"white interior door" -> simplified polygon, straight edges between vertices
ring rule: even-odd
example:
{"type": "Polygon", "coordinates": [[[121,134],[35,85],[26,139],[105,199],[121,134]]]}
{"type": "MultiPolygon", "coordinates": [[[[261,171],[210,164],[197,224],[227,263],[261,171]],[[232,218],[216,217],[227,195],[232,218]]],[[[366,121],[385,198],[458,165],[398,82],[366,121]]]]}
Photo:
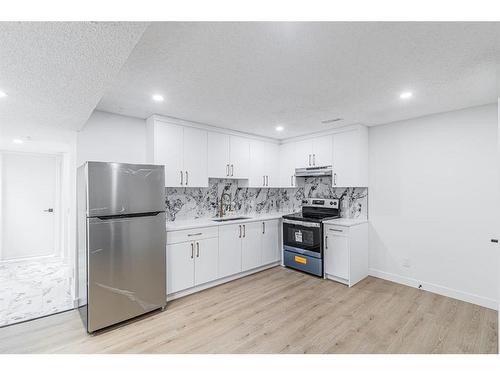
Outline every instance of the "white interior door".
{"type": "Polygon", "coordinates": [[[57,201],[58,191],[59,167],[60,163],[59,158],[55,155],[12,153],[6,152],[1,154],[1,238],[1,260],[9,260],[30,257],[56,255],[58,251],[56,237],[57,223],[56,219],[59,206],[57,201]]]}

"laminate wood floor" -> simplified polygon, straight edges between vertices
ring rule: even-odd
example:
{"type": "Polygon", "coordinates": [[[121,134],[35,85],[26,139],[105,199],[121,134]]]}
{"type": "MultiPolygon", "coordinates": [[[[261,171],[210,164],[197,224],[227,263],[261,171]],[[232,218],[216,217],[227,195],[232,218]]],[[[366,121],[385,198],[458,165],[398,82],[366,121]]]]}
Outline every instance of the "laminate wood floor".
{"type": "Polygon", "coordinates": [[[372,277],[367,278],[352,288],[280,267],[271,269],[170,302],[166,311],[155,313],[96,335],[86,335],[76,310],[0,329],[0,353],[6,353],[494,353],[498,353],[497,324],[497,312],[489,309],[372,277]]]}

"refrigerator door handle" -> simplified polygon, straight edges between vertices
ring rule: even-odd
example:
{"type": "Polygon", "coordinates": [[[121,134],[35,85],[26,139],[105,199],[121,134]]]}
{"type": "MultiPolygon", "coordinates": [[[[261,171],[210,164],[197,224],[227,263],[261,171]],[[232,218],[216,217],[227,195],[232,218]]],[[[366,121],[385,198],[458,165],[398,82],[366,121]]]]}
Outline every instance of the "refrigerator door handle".
{"type": "Polygon", "coordinates": [[[96,218],[100,220],[105,220],[122,219],[152,216],[150,217],[156,216],[165,211],[155,211],[153,212],[138,213],[132,214],[117,215],[101,216],[97,216],[96,218]]]}

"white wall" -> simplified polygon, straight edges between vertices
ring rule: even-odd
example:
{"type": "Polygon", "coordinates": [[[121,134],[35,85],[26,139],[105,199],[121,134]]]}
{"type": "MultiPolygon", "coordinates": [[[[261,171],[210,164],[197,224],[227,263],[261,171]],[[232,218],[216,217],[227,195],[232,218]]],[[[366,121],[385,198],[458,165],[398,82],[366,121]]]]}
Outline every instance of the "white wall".
{"type": "Polygon", "coordinates": [[[496,156],[497,136],[497,105],[493,104],[409,120],[370,128],[369,133],[369,169],[370,267],[373,275],[416,286],[420,284],[425,289],[493,308],[497,308],[498,288],[498,250],[490,245],[490,238],[496,238],[496,223],[499,193],[498,186],[498,168],[496,156]],[[405,261],[409,263],[409,267],[404,266],[405,261]]]}
{"type": "Polygon", "coordinates": [[[145,120],[129,117],[98,111],[94,111],[86,124],[78,134],[77,153],[78,166],[87,161],[103,161],[133,163],[146,163],[146,125],[145,120]]]}

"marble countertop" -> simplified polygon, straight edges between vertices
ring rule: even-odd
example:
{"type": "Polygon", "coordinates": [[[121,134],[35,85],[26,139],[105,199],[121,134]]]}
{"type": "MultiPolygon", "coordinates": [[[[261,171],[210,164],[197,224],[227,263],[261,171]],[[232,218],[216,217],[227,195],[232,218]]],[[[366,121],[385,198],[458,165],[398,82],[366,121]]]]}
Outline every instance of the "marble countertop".
{"type": "Polygon", "coordinates": [[[205,218],[186,220],[167,221],[166,226],[166,231],[173,231],[190,229],[206,227],[246,223],[257,221],[279,219],[287,213],[268,213],[270,214],[254,215],[240,215],[242,216],[249,217],[248,219],[234,220],[225,221],[221,222],[213,221],[213,218],[205,218]]]}
{"type": "Polygon", "coordinates": [[[369,222],[367,218],[358,218],[354,219],[342,218],[337,218],[339,219],[334,219],[325,221],[322,223],[327,224],[332,224],[342,226],[349,227],[369,222]]]}

